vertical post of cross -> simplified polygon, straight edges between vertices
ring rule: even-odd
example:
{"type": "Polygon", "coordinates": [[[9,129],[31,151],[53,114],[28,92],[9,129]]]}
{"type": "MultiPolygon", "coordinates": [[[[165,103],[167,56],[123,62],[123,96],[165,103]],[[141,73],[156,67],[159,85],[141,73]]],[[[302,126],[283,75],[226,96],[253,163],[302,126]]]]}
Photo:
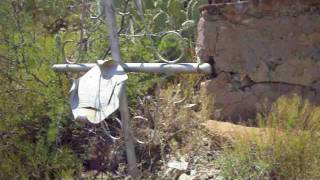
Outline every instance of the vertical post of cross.
{"type": "MultiPolygon", "coordinates": [[[[123,126],[124,140],[125,140],[127,160],[128,164],[128,171],[130,175],[134,178],[137,178],[139,173],[137,168],[135,152],[134,143],[133,139],[132,132],[129,125],[129,114],[127,97],[125,91],[125,83],[121,84],[120,101],[120,106],[119,110],[120,110],[121,119],[123,126]]],[[[118,37],[116,25],[116,20],[115,11],[112,0],[104,0],[105,11],[106,15],[106,19],[108,27],[112,58],[119,64],[122,65],[123,63],[120,54],[119,40],[118,37]]]]}

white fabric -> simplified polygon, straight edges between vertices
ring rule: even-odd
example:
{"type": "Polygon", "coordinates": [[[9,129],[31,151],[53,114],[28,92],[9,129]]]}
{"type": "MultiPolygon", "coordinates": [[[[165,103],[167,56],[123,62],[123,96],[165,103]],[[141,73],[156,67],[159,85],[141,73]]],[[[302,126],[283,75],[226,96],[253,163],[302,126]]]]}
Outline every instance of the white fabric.
{"type": "Polygon", "coordinates": [[[75,119],[86,119],[95,124],[99,123],[109,116],[119,108],[119,103],[120,83],[124,82],[128,77],[121,66],[116,64],[111,61],[106,61],[104,62],[98,62],[98,64],[92,68],[84,75],[78,79],[74,81],[70,91],[70,102],[73,114],[75,119]]]}

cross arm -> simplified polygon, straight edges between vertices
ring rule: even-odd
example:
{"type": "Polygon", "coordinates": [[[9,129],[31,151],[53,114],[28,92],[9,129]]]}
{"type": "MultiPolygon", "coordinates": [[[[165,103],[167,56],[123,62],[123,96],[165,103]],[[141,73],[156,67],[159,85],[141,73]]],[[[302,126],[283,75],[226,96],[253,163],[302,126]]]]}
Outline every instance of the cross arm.
{"type": "MultiPolygon", "coordinates": [[[[122,64],[123,67],[126,72],[135,72],[156,73],[172,74],[183,73],[198,73],[211,74],[212,72],[212,68],[210,64],[208,63],[201,63],[203,64],[195,63],[180,63],[176,64],[158,63],[126,63],[122,64]]],[[[78,72],[82,71],[83,72],[87,71],[97,64],[93,63],[85,63],[83,64],[57,64],[53,65],[53,70],[57,72],[78,72]]]]}

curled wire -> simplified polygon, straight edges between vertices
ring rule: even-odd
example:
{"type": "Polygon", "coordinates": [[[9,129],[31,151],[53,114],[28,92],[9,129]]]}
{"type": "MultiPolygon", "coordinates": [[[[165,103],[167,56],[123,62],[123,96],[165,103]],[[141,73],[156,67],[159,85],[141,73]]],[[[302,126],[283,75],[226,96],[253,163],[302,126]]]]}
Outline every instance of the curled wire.
{"type": "MultiPolygon", "coordinates": [[[[171,60],[169,60],[163,57],[157,48],[155,48],[156,54],[159,59],[164,62],[170,64],[174,64],[180,61],[184,56],[185,55],[183,47],[180,47],[181,54],[180,55],[177,59],[171,60]]],[[[167,31],[162,34],[160,38],[162,38],[167,35],[170,34],[172,34],[176,36],[180,39],[183,40],[183,38],[180,33],[179,33],[175,31],[167,31]]]]}
{"type": "MultiPolygon", "coordinates": [[[[103,121],[103,125],[102,126],[106,135],[110,138],[115,141],[120,139],[122,137],[118,136],[119,137],[113,136],[110,132],[110,130],[107,122],[105,121],[103,121]]],[[[122,123],[120,119],[116,117],[112,118],[119,124],[121,129],[122,129],[122,123]]]]}
{"type": "MultiPolygon", "coordinates": [[[[160,50],[156,47],[155,46],[154,39],[153,41],[152,37],[160,37],[160,40],[165,36],[169,34],[171,34],[175,36],[179,39],[183,41],[184,39],[179,32],[182,30],[170,31],[162,32],[154,34],[152,34],[147,23],[146,22],[143,11],[141,0],[135,0],[135,4],[137,8],[139,16],[140,16],[144,26],[144,30],[145,32],[141,34],[134,34],[134,32],[133,30],[131,34],[119,34],[120,36],[124,36],[129,39],[132,38],[134,39],[136,37],[147,37],[150,41],[152,43],[151,48],[152,46],[152,50],[155,54],[157,58],[161,61],[169,64],[173,64],[178,62],[183,58],[185,54],[184,49],[183,47],[180,47],[181,55],[180,53],[179,57],[173,60],[166,59],[159,51],[160,50]]],[[[134,16],[129,12],[131,11],[127,11],[123,12],[118,12],[122,17],[127,16],[129,16],[131,21],[135,22],[134,16]]],[[[169,18],[169,16],[167,13],[167,18],[169,18]]]]}
{"type": "MultiPolygon", "coordinates": [[[[151,129],[150,130],[150,134],[149,132],[150,138],[147,138],[149,139],[145,141],[141,140],[135,136],[134,135],[134,139],[137,143],[142,144],[148,144],[153,141],[153,140],[155,136],[155,131],[151,129]]],[[[148,123],[149,120],[148,119],[143,117],[144,116],[136,116],[132,118],[133,121],[138,120],[142,120],[146,123],[148,123]]]]}

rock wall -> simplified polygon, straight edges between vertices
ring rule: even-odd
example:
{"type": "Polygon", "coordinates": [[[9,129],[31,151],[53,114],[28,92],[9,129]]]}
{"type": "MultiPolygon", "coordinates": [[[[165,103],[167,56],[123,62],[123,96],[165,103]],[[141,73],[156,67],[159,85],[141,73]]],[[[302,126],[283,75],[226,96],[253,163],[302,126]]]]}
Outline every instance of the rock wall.
{"type": "Polygon", "coordinates": [[[201,62],[210,62],[214,64],[217,75],[215,79],[203,83],[202,88],[206,90],[206,93],[215,95],[215,111],[212,118],[216,118],[231,119],[235,121],[244,120],[255,117],[256,112],[261,110],[262,106],[270,104],[282,95],[289,95],[295,93],[320,105],[320,0],[253,0],[248,3],[215,4],[205,5],[200,8],[202,17],[200,19],[198,26],[198,40],[197,51],[198,57],[201,62]]]}

